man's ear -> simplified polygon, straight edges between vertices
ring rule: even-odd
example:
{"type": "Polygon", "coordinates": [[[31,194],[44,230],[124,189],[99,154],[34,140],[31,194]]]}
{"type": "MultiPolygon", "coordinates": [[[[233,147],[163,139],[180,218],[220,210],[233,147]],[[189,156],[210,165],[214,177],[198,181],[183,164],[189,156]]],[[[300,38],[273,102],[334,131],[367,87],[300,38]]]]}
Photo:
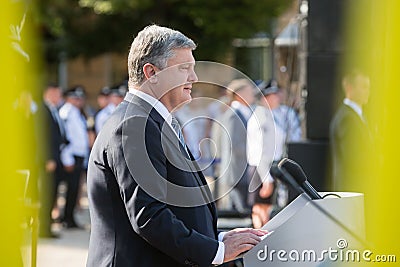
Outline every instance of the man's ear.
{"type": "Polygon", "coordinates": [[[153,65],[149,63],[146,63],[143,67],[143,71],[146,78],[151,83],[157,83],[158,79],[157,81],[156,67],[153,65]]]}

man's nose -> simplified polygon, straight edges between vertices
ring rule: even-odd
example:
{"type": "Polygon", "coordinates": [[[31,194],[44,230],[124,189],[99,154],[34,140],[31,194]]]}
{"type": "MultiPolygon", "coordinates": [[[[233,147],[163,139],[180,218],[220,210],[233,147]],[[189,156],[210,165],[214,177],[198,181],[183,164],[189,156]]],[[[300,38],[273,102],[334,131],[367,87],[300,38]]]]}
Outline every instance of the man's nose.
{"type": "Polygon", "coordinates": [[[196,72],[193,70],[195,69],[193,69],[190,74],[188,78],[188,81],[192,83],[194,83],[198,81],[198,78],[196,72]]]}

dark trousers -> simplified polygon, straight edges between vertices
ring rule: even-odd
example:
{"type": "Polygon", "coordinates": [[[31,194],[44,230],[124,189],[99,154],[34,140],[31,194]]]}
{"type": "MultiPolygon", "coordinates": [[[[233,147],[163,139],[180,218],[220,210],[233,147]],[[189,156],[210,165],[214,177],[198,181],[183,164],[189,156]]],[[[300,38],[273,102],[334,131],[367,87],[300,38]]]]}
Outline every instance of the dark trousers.
{"type": "Polygon", "coordinates": [[[43,235],[49,234],[51,231],[51,225],[52,221],[51,214],[53,207],[56,202],[58,185],[63,178],[63,168],[60,162],[57,162],[57,169],[53,172],[46,172],[43,168],[41,171],[39,183],[40,207],[40,233],[43,235]]]}
{"type": "Polygon", "coordinates": [[[74,169],[72,172],[66,173],[67,190],[66,195],[66,202],[64,214],[64,221],[68,223],[73,222],[75,222],[73,214],[74,214],[74,210],[76,206],[78,193],[79,189],[80,181],[81,174],[83,170],[83,165],[84,157],[74,156],[75,160],[75,164],[74,169]]]}
{"type": "Polygon", "coordinates": [[[44,170],[42,170],[40,175],[39,184],[40,207],[39,220],[39,230],[41,235],[48,235],[51,231],[51,219],[52,201],[52,197],[54,194],[54,179],[55,173],[49,173],[44,170]]]}

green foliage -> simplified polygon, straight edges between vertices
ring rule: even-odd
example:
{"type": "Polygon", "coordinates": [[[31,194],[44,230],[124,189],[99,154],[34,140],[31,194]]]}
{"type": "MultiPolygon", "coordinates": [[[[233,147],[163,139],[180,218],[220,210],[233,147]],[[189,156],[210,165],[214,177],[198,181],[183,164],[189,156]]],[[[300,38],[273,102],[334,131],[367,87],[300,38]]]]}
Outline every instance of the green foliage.
{"type": "Polygon", "coordinates": [[[77,0],[38,0],[39,4],[40,23],[45,42],[44,47],[49,62],[57,61],[59,53],[64,50],[70,58],[79,55],[90,57],[109,51],[126,52],[135,34],[146,25],[153,23],[174,28],[181,31],[193,39],[199,46],[195,56],[202,60],[211,60],[223,57],[230,46],[233,38],[245,38],[253,36],[257,32],[268,32],[270,28],[269,23],[270,19],[277,16],[292,0],[214,0],[210,1],[198,0],[77,0]]]}

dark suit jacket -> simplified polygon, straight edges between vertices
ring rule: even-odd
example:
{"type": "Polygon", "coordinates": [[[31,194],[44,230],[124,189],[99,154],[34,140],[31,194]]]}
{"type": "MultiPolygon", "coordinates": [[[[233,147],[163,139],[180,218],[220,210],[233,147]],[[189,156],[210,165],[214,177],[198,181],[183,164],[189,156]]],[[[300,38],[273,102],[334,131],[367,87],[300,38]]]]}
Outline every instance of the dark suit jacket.
{"type": "Polygon", "coordinates": [[[366,156],[371,145],[370,132],[367,125],[353,109],[343,103],[332,120],[330,127],[330,138],[333,163],[333,185],[335,190],[343,191],[352,190],[359,191],[361,188],[355,188],[350,185],[349,182],[359,179],[363,179],[365,167],[359,164],[362,157],[366,156]]]}
{"type": "Polygon", "coordinates": [[[248,186],[249,186],[248,167],[246,150],[247,142],[247,121],[241,112],[236,109],[228,109],[222,116],[221,121],[226,132],[221,137],[221,182],[226,184],[220,186],[225,194],[229,189],[229,193],[226,197],[228,198],[228,206],[226,207],[222,206],[223,209],[234,209],[241,212],[245,212],[250,209],[252,203],[249,203],[248,186]]]}
{"type": "Polygon", "coordinates": [[[203,175],[196,164],[189,160],[186,152],[182,152],[178,138],[159,113],[141,98],[128,93],[124,100],[117,108],[105,125],[96,140],[89,159],[88,178],[88,192],[91,222],[91,231],[87,266],[99,267],[104,266],[210,266],[218,249],[215,206],[211,201],[211,195],[203,175]]]}
{"type": "Polygon", "coordinates": [[[38,127],[37,132],[39,139],[38,141],[40,145],[39,146],[46,149],[45,151],[41,151],[44,155],[44,160],[52,160],[56,161],[57,165],[61,165],[60,154],[62,145],[67,143],[65,136],[62,135],[60,128],[57,121],[53,116],[51,112],[49,107],[43,102],[41,106],[39,106],[39,120],[41,120],[37,122],[38,127]]]}

